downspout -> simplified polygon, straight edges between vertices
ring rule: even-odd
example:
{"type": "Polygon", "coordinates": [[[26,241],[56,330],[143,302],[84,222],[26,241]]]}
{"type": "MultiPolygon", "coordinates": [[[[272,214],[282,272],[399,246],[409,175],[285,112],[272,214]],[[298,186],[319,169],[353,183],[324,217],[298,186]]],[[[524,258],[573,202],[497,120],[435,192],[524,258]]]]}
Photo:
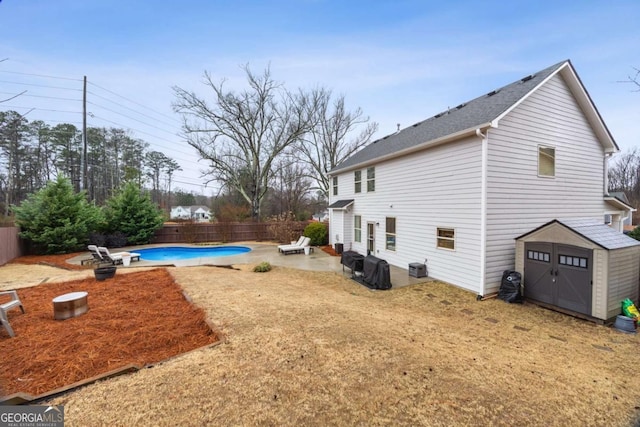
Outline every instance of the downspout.
{"type": "Polygon", "coordinates": [[[604,191],[604,195],[607,196],[609,195],[608,186],[608,161],[610,157],[611,157],[613,153],[605,153],[604,159],[603,172],[604,180],[603,185],[604,191]]]}
{"type": "Polygon", "coordinates": [[[480,282],[479,297],[484,296],[486,287],[486,244],[487,208],[487,173],[488,165],[488,128],[484,135],[479,127],[476,130],[476,135],[482,140],[481,155],[481,197],[480,234],[480,282]]]}

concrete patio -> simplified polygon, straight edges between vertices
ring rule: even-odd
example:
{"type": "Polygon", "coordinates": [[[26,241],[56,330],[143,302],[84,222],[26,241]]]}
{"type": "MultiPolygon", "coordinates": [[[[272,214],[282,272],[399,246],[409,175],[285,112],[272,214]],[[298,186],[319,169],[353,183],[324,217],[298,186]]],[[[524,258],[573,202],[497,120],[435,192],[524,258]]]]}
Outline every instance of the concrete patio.
{"type": "MultiPolygon", "coordinates": [[[[168,266],[185,267],[209,265],[218,266],[223,266],[245,264],[258,264],[265,261],[274,266],[293,268],[312,271],[324,271],[337,273],[351,278],[351,271],[341,265],[339,256],[331,256],[316,246],[310,255],[300,254],[293,254],[285,255],[279,252],[275,243],[239,242],[227,246],[243,246],[251,248],[250,252],[238,255],[215,257],[204,257],[181,260],[177,260],[170,263],[164,262],[140,260],[132,263],[127,267],[121,265],[117,267],[124,268],[168,266]]],[[[431,278],[418,278],[410,277],[407,269],[390,265],[390,272],[392,289],[403,287],[408,285],[427,282],[431,278]]],[[[189,247],[202,247],[197,245],[181,244],[160,244],[158,245],[146,245],[142,247],[130,247],[120,248],[111,252],[121,252],[126,251],[133,252],[137,249],[174,246],[189,247]]],[[[68,262],[74,264],[79,264],[89,256],[83,255],[72,258],[68,262]]]]}

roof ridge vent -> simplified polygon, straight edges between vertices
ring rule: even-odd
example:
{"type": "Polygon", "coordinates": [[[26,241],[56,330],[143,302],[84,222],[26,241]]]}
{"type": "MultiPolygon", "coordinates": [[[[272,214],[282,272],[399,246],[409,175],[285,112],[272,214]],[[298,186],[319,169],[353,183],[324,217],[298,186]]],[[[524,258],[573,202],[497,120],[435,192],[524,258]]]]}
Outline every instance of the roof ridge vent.
{"type": "Polygon", "coordinates": [[[463,108],[466,104],[467,103],[461,103],[463,104],[459,104],[458,106],[454,107],[459,110],[459,109],[463,108]]]}
{"type": "Polygon", "coordinates": [[[412,126],[412,127],[416,127],[420,125],[422,122],[418,122],[413,125],[412,126]]]}
{"type": "Polygon", "coordinates": [[[501,90],[499,89],[495,89],[497,90],[494,90],[488,93],[487,95],[488,97],[492,96],[496,94],[501,90]]]}
{"type": "Polygon", "coordinates": [[[533,79],[534,75],[532,74],[530,75],[529,75],[521,79],[521,83],[522,81],[523,83],[532,79],[533,79]]]}

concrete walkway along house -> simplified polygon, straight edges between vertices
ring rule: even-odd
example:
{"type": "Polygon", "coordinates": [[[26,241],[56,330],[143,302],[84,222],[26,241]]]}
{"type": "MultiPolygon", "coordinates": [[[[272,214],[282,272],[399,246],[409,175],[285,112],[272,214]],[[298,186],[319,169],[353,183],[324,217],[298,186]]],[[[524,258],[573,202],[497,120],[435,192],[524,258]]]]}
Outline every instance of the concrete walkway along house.
{"type": "Polygon", "coordinates": [[[558,218],[589,218],[604,223],[606,215],[614,229],[621,231],[623,222],[634,209],[607,192],[607,161],[620,150],[569,60],[554,65],[373,142],[331,170],[330,207],[330,244],[343,244],[344,249],[377,256],[396,266],[407,268],[410,263],[426,263],[430,276],[484,295],[498,291],[503,271],[515,267],[515,238],[558,218]]]}

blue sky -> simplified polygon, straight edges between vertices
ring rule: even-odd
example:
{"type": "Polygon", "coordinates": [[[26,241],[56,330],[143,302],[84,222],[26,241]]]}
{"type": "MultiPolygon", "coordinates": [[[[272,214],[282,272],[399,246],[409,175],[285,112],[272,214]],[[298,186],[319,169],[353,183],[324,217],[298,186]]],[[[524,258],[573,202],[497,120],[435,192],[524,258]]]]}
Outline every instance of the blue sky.
{"type": "Polygon", "coordinates": [[[211,1],[199,0],[171,1],[1,0],[0,5],[0,59],[9,58],[0,64],[0,100],[27,89],[26,95],[0,105],[1,109],[14,109],[22,113],[36,107],[26,118],[44,120],[53,125],[59,121],[80,122],[81,105],[79,101],[82,75],[89,79],[89,126],[120,126],[180,162],[184,171],[176,173],[176,186],[209,194],[212,187],[203,188],[198,171],[202,167],[192,149],[178,138],[179,119],[171,110],[174,85],[208,95],[201,81],[205,69],[217,79],[227,78],[229,88],[242,88],[245,79],[240,66],[247,63],[256,72],[270,64],[272,76],[290,89],[324,86],[344,95],[351,109],[359,107],[381,126],[377,138],[414,123],[560,61],[570,58],[622,151],[640,146],[640,95],[631,84],[619,83],[640,68],[640,4],[637,0],[561,2],[450,1],[446,2],[410,1],[211,1]],[[69,80],[41,76],[65,77],[69,80]]]}

